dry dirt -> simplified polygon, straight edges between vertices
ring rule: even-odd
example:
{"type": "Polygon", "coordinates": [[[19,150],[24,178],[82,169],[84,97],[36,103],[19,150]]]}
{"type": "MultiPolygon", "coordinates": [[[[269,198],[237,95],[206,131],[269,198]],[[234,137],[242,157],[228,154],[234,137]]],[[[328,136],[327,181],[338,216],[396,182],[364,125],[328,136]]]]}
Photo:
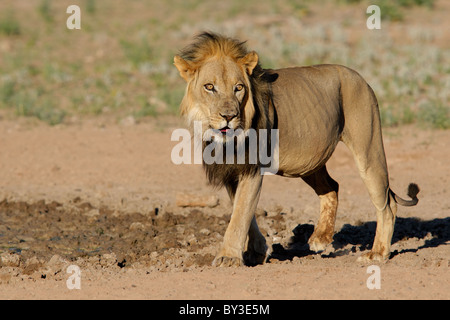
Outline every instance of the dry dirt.
{"type": "Polygon", "coordinates": [[[372,275],[366,271],[368,266],[357,262],[357,257],[370,248],[375,233],[375,212],[349,152],[344,145],[339,145],[328,166],[330,174],[340,183],[340,201],[333,244],[324,252],[314,255],[305,244],[318,218],[318,198],[302,180],[266,176],[257,213],[258,222],[272,250],[267,263],[255,267],[215,268],[209,267],[220,244],[231,213],[230,203],[224,190],[215,190],[207,185],[200,165],[173,165],[170,155],[172,147],[177,143],[170,140],[172,129],[184,126],[178,119],[161,119],[138,124],[98,120],[51,127],[24,120],[0,123],[0,299],[450,299],[450,216],[449,183],[450,131],[431,131],[409,127],[385,129],[384,138],[393,191],[404,197],[409,182],[417,182],[421,188],[418,207],[409,208],[399,207],[390,260],[380,266],[381,288],[369,290],[365,282],[372,275]],[[219,206],[182,208],[175,205],[177,193],[196,193],[207,196],[213,194],[219,198],[219,206]],[[68,290],[67,281],[71,275],[67,271],[68,265],[77,265],[81,271],[81,289],[68,290]]]}

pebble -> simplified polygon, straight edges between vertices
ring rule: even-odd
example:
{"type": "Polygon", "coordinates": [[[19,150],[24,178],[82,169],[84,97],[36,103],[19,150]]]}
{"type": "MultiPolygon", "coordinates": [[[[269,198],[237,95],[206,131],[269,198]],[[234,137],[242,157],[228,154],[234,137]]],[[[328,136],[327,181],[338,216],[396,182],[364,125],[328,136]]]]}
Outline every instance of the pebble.
{"type": "Polygon", "coordinates": [[[4,266],[17,267],[18,267],[20,263],[20,257],[17,255],[6,252],[0,255],[1,264],[4,266]]]}
{"type": "Polygon", "coordinates": [[[140,222],[133,222],[130,226],[130,228],[129,226],[130,231],[144,231],[145,229],[145,225],[140,222]]]}

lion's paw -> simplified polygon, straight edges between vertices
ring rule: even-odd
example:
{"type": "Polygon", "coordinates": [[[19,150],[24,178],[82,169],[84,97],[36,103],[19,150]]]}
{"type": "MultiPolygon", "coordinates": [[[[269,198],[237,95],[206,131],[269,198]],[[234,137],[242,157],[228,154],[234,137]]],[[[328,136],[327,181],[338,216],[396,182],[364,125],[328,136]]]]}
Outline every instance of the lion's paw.
{"type": "Polygon", "coordinates": [[[264,263],[266,259],[266,253],[262,253],[255,251],[247,251],[245,252],[244,253],[244,257],[245,265],[250,266],[255,266],[264,263]]]}
{"type": "Polygon", "coordinates": [[[265,261],[267,256],[268,248],[265,238],[261,236],[260,238],[256,239],[255,239],[251,242],[249,241],[248,249],[244,253],[244,259],[245,265],[250,266],[255,266],[259,264],[263,264],[265,261]]]}
{"type": "Polygon", "coordinates": [[[311,236],[308,242],[310,250],[316,252],[320,252],[325,251],[326,247],[330,244],[332,240],[330,239],[326,239],[323,237],[315,237],[313,236],[315,235],[311,236]]]}
{"type": "Polygon", "coordinates": [[[242,258],[235,257],[219,256],[215,258],[212,264],[213,266],[218,267],[236,267],[243,266],[244,264],[244,262],[242,258]]]}
{"type": "Polygon", "coordinates": [[[388,259],[389,255],[383,255],[379,253],[371,251],[370,251],[366,253],[365,253],[359,257],[357,259],[358,262],[366,263],[377,262],[386,262],[388,259]]]}

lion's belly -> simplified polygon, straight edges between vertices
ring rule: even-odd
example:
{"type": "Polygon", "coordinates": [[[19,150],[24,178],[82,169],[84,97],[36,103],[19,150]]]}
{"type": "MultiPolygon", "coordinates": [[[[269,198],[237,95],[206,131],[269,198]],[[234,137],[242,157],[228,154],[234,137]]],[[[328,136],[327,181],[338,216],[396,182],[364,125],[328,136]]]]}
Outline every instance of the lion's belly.
{"type": "Polygon", "coordinates": [[[274,101],[278,119],[279,137],[279,175],[295,177],[308,175],[323,166],[331,156],[337,144],[340,140],[343,124],[343,117],[339,99],[339,80],[332,67],[326,66],[313,68],[313,72],[308,68],[278,69],[279,77],[273,87],[274,96],[278,98],[274,101]]]}
{"type": "Polygon", "coordinates": [[[340,139],[339,130],[329,123],[320,120],[306,119],[306,121],[299,120],[295,128],[279,128],[279,175],[293,177],[305,176],[313,172],[321,167],[326,163],[333,153],[340,139]]]}
{"type": "Polygon", "coordinates": [[[281,139],[280,141],[278,175],[289,177],[296,177],[305,176],[321,168],[329,159],[333,153],[339,140],[330,141],[330,145],[313,146],[306,143],[299,144],[298,146],[291,146],[283,148],[283,143],[281,139]]]}

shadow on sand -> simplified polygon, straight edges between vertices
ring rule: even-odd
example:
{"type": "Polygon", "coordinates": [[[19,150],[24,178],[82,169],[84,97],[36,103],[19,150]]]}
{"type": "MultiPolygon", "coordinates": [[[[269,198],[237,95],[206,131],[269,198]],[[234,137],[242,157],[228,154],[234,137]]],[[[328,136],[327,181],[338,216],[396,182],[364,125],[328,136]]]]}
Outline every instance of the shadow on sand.
{"type": "MultiPolygon", "coordinates": [[[[450,217],[424,221],[417,218],[405,218],[397,217],[392,240],[392,245],[396,242],[413,238],[422,239],[426,238],[425,243],[417,248],[405,249],[392,252],[390,258],[408,252],[416,252],[423,249],[435,247],[442,245],[448,245],[450,240],[450,217]]],[[[325,258],[332,258],[349,254],[351,252],[370,250],[375,234],[376,226],[376,222],[372,221],[356,226],[345,224],[340,231],[334,235],[332,244],[334,252],[321,255],[325,258]],[[350,249],[349,245],[353,246],[350,249]]],[[[273,244],[271,254],[267,260],[276,259],[281,261],[286,260],[291,260],[295,257],[304,257],[310,255],[317,254],[309,249],[308,240],[314,230],[314,226],[310,224],[302,224],[293,229],[293,233],[288,246],[284,247],[280,244],[273,244]]]]}

